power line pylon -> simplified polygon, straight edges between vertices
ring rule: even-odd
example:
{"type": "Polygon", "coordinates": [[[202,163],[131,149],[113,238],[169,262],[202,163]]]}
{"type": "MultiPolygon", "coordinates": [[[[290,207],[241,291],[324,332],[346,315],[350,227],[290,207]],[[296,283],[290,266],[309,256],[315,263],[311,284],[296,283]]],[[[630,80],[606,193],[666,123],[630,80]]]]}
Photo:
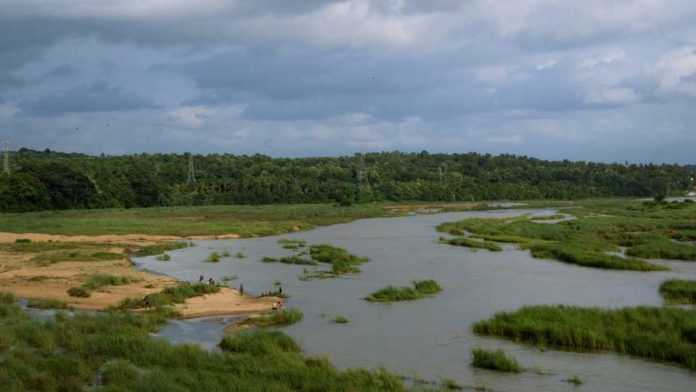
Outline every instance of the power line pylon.
{"type": "Polygon", "coordinates": [[[360,161],[357,179],[358,181],[358,185],[360,190],[366,192],[370,192],[371,190],[369,180],[367,173],[365,161],[365,153],[360,153],[360,161]]]}
{"type": "Polygon", "coordinates": [[[9,157],[9,141],[5,141],[3,144],[4,150],[4,156],[3,173],[8,174],[10,174],[9,157]]]}
{"type": "Polygon", "coordinates": [[[188,157],[188,171],[187,184],[192,184],[196,182],[195,175],[195,173],[193,161],[193,157],[189,152],[188,157]]]}

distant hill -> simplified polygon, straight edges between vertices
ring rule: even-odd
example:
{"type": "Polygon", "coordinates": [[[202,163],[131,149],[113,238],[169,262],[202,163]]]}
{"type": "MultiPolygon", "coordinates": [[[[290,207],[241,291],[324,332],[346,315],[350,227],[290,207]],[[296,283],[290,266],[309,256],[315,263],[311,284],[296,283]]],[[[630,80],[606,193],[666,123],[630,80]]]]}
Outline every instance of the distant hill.
{"type": "Polygon", "coordinates": [[[99,156],[23,149],[11,155],[12,174],[0,176],[0,211],[22,211],[56,209],[190,205],[334,202],[344,204],[366,201],[451,201],[474,200],[569,199],[604,196],[651,197],[657,195],[680,194],[693,186],[694,166],[603,163],[560,161],[548,161],[524,156],[469,153],[459,154],[443,154],[387,152],[365,154],[363,167],[360,156],[297,158],[273,158],[262,155],[241,156],[214,154],[193,156],[195,182],[188,182],[188,154],[141,154],[118,156],[99,156]]]}

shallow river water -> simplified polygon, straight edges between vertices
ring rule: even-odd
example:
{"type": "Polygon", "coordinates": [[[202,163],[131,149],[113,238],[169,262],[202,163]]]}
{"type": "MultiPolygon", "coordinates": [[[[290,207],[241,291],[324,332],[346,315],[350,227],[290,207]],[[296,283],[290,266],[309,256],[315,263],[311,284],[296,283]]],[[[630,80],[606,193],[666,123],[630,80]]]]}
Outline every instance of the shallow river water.
{"type": "MultiPolygon", "coordinates": [[[[439,223],[471,217],[504,217],[527,213],[531,210],[499,210],[359,220],[351,223],[319,228],[311,231],[254,239],[196,241],[197,246],[169,253],[172,261],[162,262],[150,257],[135,259],[139,267],[192,282],[202,275],[219,280],[222,276],[239,275],[230,285],[237,287],[241,282],[251,294],[272,290],[274,281],[280,281],[289,298],[286,306],[304,311],[304,320],[281,330],[297,339],[306,353],[328,357],[338,368],[382,366],[395,373],[437,381],[450,377],[466,387],[484,386],[497,391],[575,390],[602,391],[696,391],[696,373],[677,367],[609,353],[578,353],[553,350],[542,351],[537,348],[500,339],[480,337],[472,333],[471,324],[504,310],[514,310],[526,304],[565,304],[608,307],[643,305],[663,305],[657,289],[661,281],[675,277],[696,280],[696,263],[656,261],[670,266],[673,271],[646,273],[585,268],[550,260],[533,259],[527,252],[508,246],[504,252],[474,251],[467,248],[438,244],[439,233],[434,229],[439,223]],[[303,239],[310,244],[328,243],[370,258],[359,274],[333,279],[302,281],[298,279],[305,267],[261,262],[261,257],[291,255],[292,251],[283,249],[276,241],[281,238],[303,239]],[[362,297],[386,285],[409,285],[411,280],[436,279],[444,289],[440,294],[423,300],[390,304],[377,304],[364,301],[362,297]],[[528,370],[520,374],[504,374],[471,368],[471,350],[476,347],[502,348],[528,370]],[[218,263],[202,262],[213,251],[243,252],[247,259],[224,258],[218,263]],[[347,324],[333,324],[329,320],[340,314],[351,321],[347,324]],[[584,383],[578,386],[563,381],[576,374],[584,383]]],[[[168,324],[158,335],[174,342],[195,342],[212,349],[220,340],[224,324],[233,318],[203,320],[179,320],[168,324]]],[[[535,214],[553,214],[555,209],[535,210],[535,214]]]]}

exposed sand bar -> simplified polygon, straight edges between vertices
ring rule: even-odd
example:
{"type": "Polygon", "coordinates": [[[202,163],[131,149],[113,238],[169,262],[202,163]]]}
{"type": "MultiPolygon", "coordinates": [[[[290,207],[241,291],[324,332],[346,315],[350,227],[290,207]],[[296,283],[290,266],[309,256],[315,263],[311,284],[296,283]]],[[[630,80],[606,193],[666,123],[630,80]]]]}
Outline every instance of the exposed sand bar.
{"type": "MultiPolygon", "coordinates": [[[[35,242],[46,241],[92,244],[109,244],[108,252],[123,254],[123,258],[116,260],[94,261],[60,261],[50,264],[42,265],[31,260],[40,252],[14,252],[0,249],[0,290],[11,292],[19,298],[36,299],[55,299],[67,303],[69,307],[77,309],[100,310],[115,306],[128,297],[140,297],[160,291],[167,286],[174,285],[178,282],[172,278],[132,269],[133,264],[125,253],[126,247],[138,247],[159,242],[190,239],[236,238],[236,235],[215,236],[188,238],[154,235],[138,235],[67,236],[30,233],[19,234],[13,233],[0,233],[0,243],[9,243],[21,238],[35,242]],[[123,275],[136,278],[137,282],[118,286],[106,286],[93,292],[88,298],[71,297],[66,293],[69,288],[79,286],[92,276],[98,274],[123,275]]],[[[184,304],[176,305],[176,309],[186,318],[240,314],[252,314],[270,311],[279,298],[271,297],[258,298],[240,295],[238,291],[228,288],[223,288],[217,293],[191,298],[184,304]]]]}

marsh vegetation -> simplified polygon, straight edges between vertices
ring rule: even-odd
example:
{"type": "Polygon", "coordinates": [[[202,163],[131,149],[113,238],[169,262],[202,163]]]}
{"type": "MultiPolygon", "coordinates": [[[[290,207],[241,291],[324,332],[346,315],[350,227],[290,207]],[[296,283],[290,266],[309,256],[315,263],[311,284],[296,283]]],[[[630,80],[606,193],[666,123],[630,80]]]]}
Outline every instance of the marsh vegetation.
{"type": "Polygon", "coordinates": [[[92,389],[108,391],[125,390],[192,390],[225,391],[232,385],[239,390],[252,391],[283,390],[310,391],[334,391],[353,390],[376,391],[404,391],[404,386],[399,378],[385,371],[371,371],[359,369],[338,371],[326,359],[307,357],[301,354],[299,346],[292,338],[277,331],[258,330],[226,337],[220,342],[221,351],[207,351],[196,345],[189,344],[173,345],[161,339],[151,338],[150,333],[157,331],[172,313],[165,308],[137,313],[110,311],[91,315],[77,314],[70,317],[61,311],[51,320],[43,322],[31,318],[14,303],[11,295],[3,293],[0,298],[0,353],[2,360],[0,367],[0,390],[28,390],[59,391],[92,389]]]}
{"type": "Polygon", "coordinates": [[[514,312],[501,312],[488,320],[477,322],[473,328],[477,334],[496,336],[522,342],[581,351],[596,350],[604,350],[633,355],[653,360],[675,363],[692,370],[696,370],[696,312],[689,310],[652,307],[643,307],[612,309],[588,308],[569,306],[526,306],[514,312]]]}
{"type": "Polygon", "coordinates": [[[118,308],[121,309],[134,309],[146,307],[146,303],[150,307],[161,307],[176,304],[184,303],[186,299],[198,296],[219,292],[221,287],[217,284],[207,284],[203,283],[197,284],[192,284],[185,282],[181,282],[174,286],[165,287],[161,292],[147,295],[141,298],[128,298],[122,301],[118,308]]]}
{"type": "Polygon", "coordinates": [[[402,287],[388,286],[375,292],[364,298],[365,300],[373,302],[390,302],[414,300],[438,293],[442,290],[439,284],[433,280],[422,280],[420,281],[413,281],[413,287],[402,287]]]}
{"type": "Polygon", "coordinates": [[[472,350],[472,366],[485,369],[506,372],[518,373],[522,371],[517,361],[517,360],[505,354],[504,350],[488,350],[480,348],[476,348],[472,350]]]}
{"type": "Polygon", "coordinates": [[[97,290],[105,286],[115,286],[124,285],[141,281],[142,279],[131,276],[126,276],[103,274],[98,274],[92,276],[80,286],[71,288],[67,291],[69,295],[75,297],[89,297],[93,291],[97,290]]]}
{"type": "Polygon", "coordinates": [[[438,230],[457,236],[444,242],[462,246],[495,248],[488,242],[504,242],[518,244],[521,249],[529,249],[535,258],[548,258],[589,267],[609,269],[648,271],[666,270],[666,267],[643,260],[643,258],[657,258],[681,260],[696,260],[696,247],[673,240],[679,238],[688,238],[693,228],[693,217],[696,213],[696,203],[686,201],[681,203],[621,201],[593,201],[582,207],[563,210],[564,214],[573,214],[577,219],[550,224],[537,224],[526,215],[514,218],[494,219],[477,218],[445,223],[438,226],[438,230]],[[626,247],[626,257],[608,253],[618,251],[622,247],[626,247]]]}
{"type": "Polygon", "coordinates": [[[659,289],[660,293],[667,302],[679,304],[696,304],[696,281],[692,280],[687,280],[673,279],[662,282],[659,289]]]}
{"type": "Polygon", "coordinates": [[[288,310],[278,310],[255,317],[248,318],[240,322],[240,325],[249,325],[257,327],[283,326],[293,324],[303,319],[302,311],[295,309],[290,309],[288,310]]]}

